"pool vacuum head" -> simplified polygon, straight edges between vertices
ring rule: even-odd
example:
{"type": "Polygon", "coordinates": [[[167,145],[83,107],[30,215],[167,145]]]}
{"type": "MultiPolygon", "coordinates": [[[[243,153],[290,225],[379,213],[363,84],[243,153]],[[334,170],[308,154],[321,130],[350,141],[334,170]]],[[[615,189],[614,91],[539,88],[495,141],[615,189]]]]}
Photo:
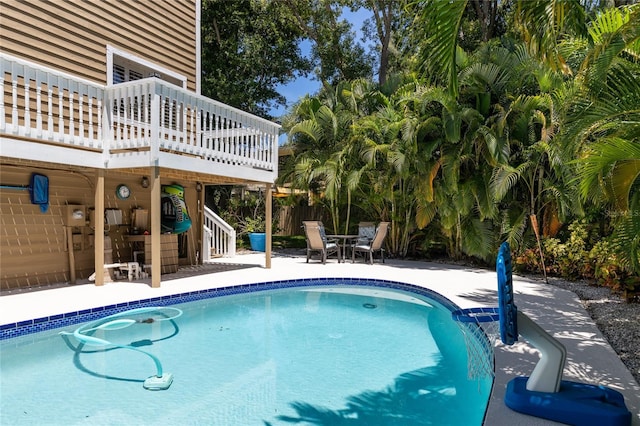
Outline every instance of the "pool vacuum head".
{"type": "Polygon", "coordinates": [[[165,390],[169,388],[173,381],[173,373],[165,373],[161,376],[151,376],[144,381],[143,387],[148,390],[165,390]]]}

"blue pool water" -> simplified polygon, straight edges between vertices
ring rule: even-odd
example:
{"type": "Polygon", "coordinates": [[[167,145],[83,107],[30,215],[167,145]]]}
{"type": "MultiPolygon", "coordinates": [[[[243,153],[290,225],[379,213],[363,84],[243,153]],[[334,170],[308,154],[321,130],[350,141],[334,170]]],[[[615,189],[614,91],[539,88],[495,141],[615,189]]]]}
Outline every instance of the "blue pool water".
{"type": "Polygon", "coordinates": [[[71,336],[60,336],[59,331],[73,332],[79,325],[4,340],[0,344],[0,424],[77,425],[175,425],[179,424],[226,425],[427,425],[482,425],[492,383],[490,379],[468,379],[465,340],[451,317],[452,306],[444,299],[367,285],[311,286],[238,294],[173,305],[184,313],[171,321],[140,322],[119,330],[98,330],[92,335],[118,344],[131,345],[154,355],[175,378],[169,389],[160,391],[144,390],[142,381],[156,373],[152,360],[140,352],[118,348],[82,346],[71,336]]]}

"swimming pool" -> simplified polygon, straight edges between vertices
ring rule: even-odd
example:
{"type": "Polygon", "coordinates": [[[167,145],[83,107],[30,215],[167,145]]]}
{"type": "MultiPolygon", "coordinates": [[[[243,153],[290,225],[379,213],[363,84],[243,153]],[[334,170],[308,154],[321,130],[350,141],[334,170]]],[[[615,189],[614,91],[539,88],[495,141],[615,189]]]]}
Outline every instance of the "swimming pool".
{"type": "MultiPolygon", "coordinates": [[[[171,305],[184,313],[171,321],[140,323],[120,330],[99,331],[102,336],[141,348],[159,358],[164,369],[175,375],[170,389],[154,392],[143,389],[142,382],[156,370],[147,356],[129,350],[83,347],[58,335],[60,328],[2,341],[0,406],[3,424],[169,424],[258,425],[315,424],[417,425],[430,424],[473,425],[482,423],[492,383],[490,379],[468,379],[465,342],[450,313],[456,307],[441,296],[421,288],[388,281],[371,280],[327,279],[266,283],[218,290],[222,298],[200,293],[191,295],[196,301],[177,303],[179,296],[164,300],[143,301],[142,305],[171,305]]],[[[123,311],[135,306],[123,306],[110,311],[123,311]]],[[[66,325],[64,331],[73,331],[77,326],[66,325]]]]}

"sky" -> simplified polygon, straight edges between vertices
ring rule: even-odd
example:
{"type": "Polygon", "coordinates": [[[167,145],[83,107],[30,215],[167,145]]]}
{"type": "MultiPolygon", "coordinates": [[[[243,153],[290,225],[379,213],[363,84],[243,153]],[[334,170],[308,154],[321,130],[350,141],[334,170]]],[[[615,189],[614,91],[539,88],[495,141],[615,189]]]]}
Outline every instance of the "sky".
{"type": "MultiPolygon", "coordinates": [[[[279,117],[285,114],[287,110],[296,102],[307,94],[314,94],[320,89],[321,83],[312,76],[307,77],[300,77],[288,84],[279,86],[278,91],[287,98],[287,103],[286,107],[279,107],[271,110],[271,114],[275,117],[279,117]]],[[[358,40],[362,37],[360,29],[364,20],[371,16],[371,12],[365,9],[360,9],[356,12],[352,12],[344,8],[342,16],[353,24],[353,28],[357,34],[356,39],[358,40]]],[[[300,46],[303,53],[308,55],[312,44],[308,41],[304,41],[300,46]]],[[[279,141],[282,143],[282,136],[279,141]]]]}

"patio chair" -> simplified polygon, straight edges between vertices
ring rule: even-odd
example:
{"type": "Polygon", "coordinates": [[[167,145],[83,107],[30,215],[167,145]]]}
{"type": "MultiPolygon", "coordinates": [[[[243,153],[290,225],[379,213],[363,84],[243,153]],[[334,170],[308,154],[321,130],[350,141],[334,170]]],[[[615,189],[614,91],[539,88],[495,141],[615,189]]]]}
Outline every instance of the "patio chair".
{"type": "Polygon", "coordinates": [[[375,222],[360,222],[358,225],[358,233],[357,244],[362,244],[360,245],[368,244],[372,241],[375,235],[376,229],[375,222]]]}
{"type": "Polygon", "coordinates": [[[341,257],[340,246],[336,240],[328,239],[325,234],[324,227],[320,221],[303,221],[303,226],[305,231],[305,235],[307,246],[307,256],[306,260],[308,264],[311,254],[314,251],[320,252],[322,263],[325,264],[328,256],[332,254],[337,254],[338,262],[340,262],[341,257]]]}
{"type": "Polygon", "coordinates": [[[352,246],[352,262],[355,262],[355,256],[357,252],[368,254],[370,264],[373,264],[373,253],[380,251],[382,263],[384,263],[384,250],[383,245],[387,235],[390,222],[381,222],[377,228],[373,239],[368,243],[362,243],[358,242],[352,246]]]}

